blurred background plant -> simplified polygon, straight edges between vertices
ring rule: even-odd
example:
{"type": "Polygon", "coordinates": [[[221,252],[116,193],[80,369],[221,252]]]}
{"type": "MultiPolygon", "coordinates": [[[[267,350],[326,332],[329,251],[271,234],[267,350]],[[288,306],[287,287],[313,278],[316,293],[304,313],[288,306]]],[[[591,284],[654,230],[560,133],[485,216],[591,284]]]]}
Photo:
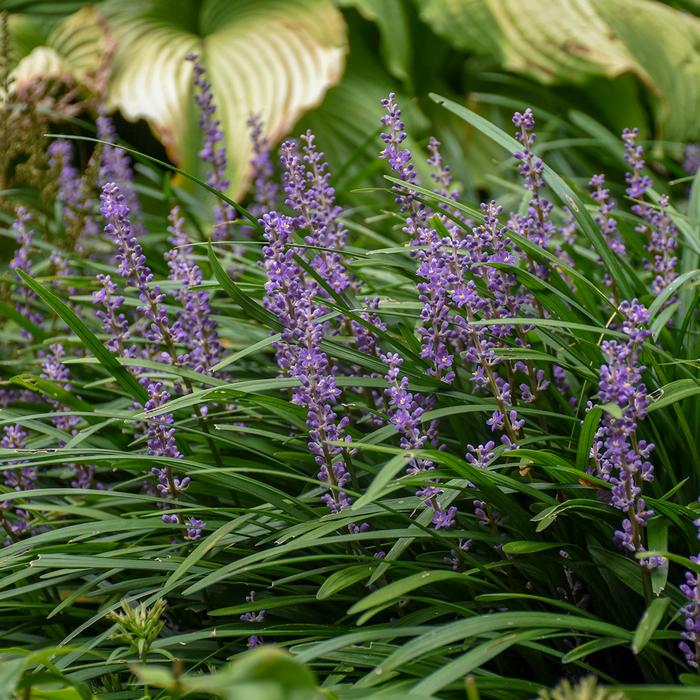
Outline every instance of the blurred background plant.
{"type": "MultiPolygon", "coordinates": [[[[437,135],[460,183],[472,191],[493,186],[499,175],[497,150],[479,132],[440,110],[426,98],[429,90],[468,102],[469,106],[501,126],[515,108],[527,102],[551,130],[576,140],[566,145],[584,147],[633,123],[655,143],[655,155],[682,160],[681,145],[700,138],[696,114],[700,105],[700,21],[694,0],[667,3],[653,0],[342,0],[149,0],[136,3],[107,0],[95,3],[6,0],[11,36],[12,102],[37,104],[45,118],[94,117],[97,103],[123,117],[117,122],[120,135],[143,151],[162,155],[193,174],[203,174],[190,65],[183,59],[194,50],[207,66],[228,149],[228,193],[238,198],[249,184],[251,147],[246,120],[257,113],[272,144],[293,129],[313,128],[341,182],[354,176],[366,183],[366,156],[373,153],[381,97],[393,89],[404,102],[407,122],[413,136],[437,135]]],[[[2,149],[6,168],[28,144],[16,143],[2,149]]],[[[29,128],[23,131],[31,144],[36,134],[29,128]]]]}

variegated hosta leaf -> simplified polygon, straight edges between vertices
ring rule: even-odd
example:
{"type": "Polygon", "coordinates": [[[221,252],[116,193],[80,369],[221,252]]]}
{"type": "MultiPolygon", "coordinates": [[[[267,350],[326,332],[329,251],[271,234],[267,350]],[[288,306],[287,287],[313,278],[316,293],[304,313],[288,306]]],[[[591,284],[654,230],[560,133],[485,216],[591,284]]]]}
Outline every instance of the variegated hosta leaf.
{"type": "Polygon", "coordinates": [[[267,133],[273,142],[289,131],[302,113],[320,102],[328,87],[339,81],[343,71],[346,49],[346,29],[342,16],[329,0],[147,0],[136,2],[110,1],[99,7],[108,19],[117,44],[109,96],[109,106],[118,109],[129,120],[145,119],[164,144],[171,158],[190,172],[202,174],[198,155],[202,136],[197,127],[197,115],[192,96],[192,65],[184,59],[192,51],[198,53],[207,70],[218,108],[216,116],[223,124],[229,156],[230,193],[236,198],[245,186],[251,154],[251,148],[246,121],[252,113],[260,113],[267,133]]]}
{"type": "Polygon", "coordinates": [[[529,75],[545,83],[581,81],[596,75],[614,77],[631,72],[649,89],[654,98],[658,133],[669,139],[685,140],[700,137],[700,123],[696,118],[700,105],[700,19],[652,0],[449,0],[424,0],[419,5],[422,18],[438,33],[457,47],[493,56],[507,69],[529,75]]]}
{"type": "Polygon", "coordinates": [[[95,80],[99,78],[100,70],[110,55],[110,41],[105,20],[90,6],[86,6],[68,17],[53,28],[48,35],[45,45],[37,46],[21,59],[12,72],[12,77],[15,88],[21,88],[24,83],[38,79],[44,79],[68,77],[85,84],[92,89],[98,89],[95,80]]]}

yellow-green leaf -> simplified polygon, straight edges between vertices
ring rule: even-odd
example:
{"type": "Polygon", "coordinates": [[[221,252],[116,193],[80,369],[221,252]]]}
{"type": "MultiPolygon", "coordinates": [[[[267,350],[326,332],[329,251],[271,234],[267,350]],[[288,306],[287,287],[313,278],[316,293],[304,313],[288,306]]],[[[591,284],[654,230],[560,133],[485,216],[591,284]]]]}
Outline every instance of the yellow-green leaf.
{"type": "Polygon", "coordinates": [[[95,81],[100,78],[100,69],[108,58],[111,42],[105,20],[95,10],[92,6],[86,6],[59,23],[48,34],[45,45],[37,46],[21,59],[12,73],[15,89],[21,88],[25,84],[37,79],[58,78],[71,78],[93,89],[100,87],[95,81]]]}
{"type": "Polygon", "coordinates": [[[117,46],[109,92],[109,105],[131,120],[145,119],[165,146],[171,159],[188,171],[201,174],[201,134],[197,126],[198,115],[192,97],[192,65],[184,59],[191,52],[196,52],[207,69],[217,107],[216,118],[222,121],[229,157],[230,194],[235,198],[245,186],[252,151],[246,122],[252,113],[260,113],[268,136],[273,142],[289,131],[304,111],[318,104],[328,88],[339,80],[343,72],[346,49],[346,28],[341,14],[329,0],[170,0],[147,0],[137,3],[108,1],[102,9],[115,36],[117,46]]]}
{"type": "Polygon", "coordinates": [[[654,96],[657,130],[668,138],[682,140],[700,136],[700,126],[695,116],[700,106],[700,19],[653,0],[451,0],[426,0],[420,4],[421,16],[435,31],[457,47],[493,57],[507,70],[528,75],[544,83],[582,82],[593,76],[617,77],[623,74],[634,74],[654,96]]]}

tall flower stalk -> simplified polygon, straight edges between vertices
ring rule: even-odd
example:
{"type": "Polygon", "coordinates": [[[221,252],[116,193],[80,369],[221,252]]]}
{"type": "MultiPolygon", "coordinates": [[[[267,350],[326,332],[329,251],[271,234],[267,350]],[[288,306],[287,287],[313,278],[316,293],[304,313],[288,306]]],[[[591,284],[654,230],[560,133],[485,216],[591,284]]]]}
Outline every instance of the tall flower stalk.
{"type": "MultiPolygon", "coordinates": [[[[195,101],[199,109],[200,117],[198,122],[203,135],[203,145],[199,155],[209,168],[207,183],[220,192],[225,192],[231,184],[226,174],[228,160],[224,140],[225,136],[220,121],[214,117],[217,108],[215,103],[211,84],[206,77],[206,70],[195,53],[190,53],[185,59],[193,63],[193,78],[195,89],[195,101]]],[[[212,240],[219,241],[229,238],[231,231],[231,224],[235,218],[235,210],[229,205],[218,200],[214,208],[214,229],[212,235],[212,240]]]]}
{"type": "Polygon", "coordinates": [[[659,198],[658,206],[654,207],[644,200],[652,185],[650,178],[643,173],[646,165],[643,148],[637,141],[639,133],[637,129],[626,129],[621,133],[625,148],[625,159],[631,169],[626,174],[627,196],[638,201],[630,209],[643,221],[634,229],[648,238],[647,249],[651,256],[646,265],[653,275],[652,290],[657,294],[661,293],[677,276],[678,261],[676,256],[677,240],[677,230],[667,210],[669,202],[665,194],[659,198]]]}
{"type": "Polygon", "coordinates": [[[202,282],[202,273],[192,256],[189,245],[190,241],[184,226],[184,220],[180,215],[178,207],[173,207],[169,215],[169,227],[171,250],[165,255],[170,271],[170,279],[180,284],[175,294],[180,304],[177,318],[172,327],[173,340],[188,347],[189,352],[178,359],[183,364],[189,365],[198,372],[211,373],[211,368],[220,360],[221,348],[217,328],[207,291],[193,289],[202,282]]]}
{"type": "MultiPolygon", "coordinates": [[[[684,630],[681,634],[682,640],[678,646],[683,653],[688,664],[693,668],[700,671],[700,574],[690,571],[685,571],[685,581],[679,587],[687,602],[681,609],[684,630]]],[[[697,539],[700,540],[700,518],[694,521],[697,531],[697,539]]],[[[689,558],[696,564],[700,564],[700,556],[694,555],[689,558]]]]}
{"type": "MultiPolygon", "coordinates": [[[[28,226],[31,216],[25,207],[18,206],[16,210],[16,216],[12,226],[18,245],[14,255],[9,264],[10,269],[18,270],[30,275],[32,265],[31,260],[33,240],[35,235],[34,230],[28,226]]],[[[36,325],[41,326],[44,318],[35,310],[34,305],[37,299],[36,294],[26,285],[22,285],[18,291],[19,298],[16,302],[16,310],[25,318],[36,325]]],[[[31,334],[26,330],[22,328],[21,333],[24,338],[30,338],[31,334]]]]}
{"type": "MultiPolygon", "coordinates": [[[[163,362],[178,364],[178,353],[166,310],[162,303],[165,297],[159,286],[152,284],[154,276],[147,264],[141,247],[132,231],[128,207],[118,186],[111,182],[103,186],[101,198],[101,212],[107,222],[105,232],[114,242],[117,248],[117,270],[127,282],[138,290],[140,303],[139,312],[147,321],[146,338],[157,346],[163,348],[161,355],[163,362]]],[[[150,454],[177,459],[182,457],[174,439],[173,414],[165,413],[150,419],[146,427],[147,446],[150,454]]],[[[190,477],[179,478],[173,474],[170,466],[152,468],[157,480],[157,489],[165,499],[176,500],[178,496],[190,483],[190,477]]],[[[144,407],[148,411],[153,411],[167,403],[170,397],[167,391],[160,382],[148,382],[142,379],[149,397],[144,407]]],[[[115,305],[113,294],[105,294],[103,303],[111,300],[111,309],[105,304],[103,322],[107,331],[113,333],[120,323],[118,312],[119,304],[115,305]]],[[[192,517],[185,525],[185,537],[198,540],[203,525],[194,524],[192,517]]],[[[178,514],[164,514],[163,518],[166,522],[182,523],[178,514]]],[[[114,339],[114,347],[119,342],[114,339]]]]}
{"type": "MultiPolygon", "coordinates": [[[[124,150],[116,146],[104,144],[101,149],[98,176],[98,181],[102,183],[115,183],[118,187],[131,214],[132,223],[131,227],[133,234],[140,238],[145,230],[141,221],[141,210],[139,200],[134,187],[134,175],[130,158],[124,150]]],[[[112,119],[103,111],[97,119],[97,138],[110,143],[116,143],[118,136],[112,119]]]]}
{"type": "MultiPolygon", "coordinates": [[[[29,530],[29,513],[21,507],[13,506],[7,506],[3,502],[0,506],[0,525],[8,536],[5,543],[10,544],[29,530]],[[13,519],[8,519],[7,515],[11,513],[13,519]]],[[[4,485],[7,489],[18,492],[31,490],[37,487],[37,468],[30,466],[18,468],[11,468],[17,461],[6,461],[7,469],[2,473],[4,485]]],[[[27,434],[21,424],[4,425],[2,438],[0,438],[0,447],[9,450],[20,450],[26,447],[27,434]]]]}
{"type": "Polygon", "coordinates": [[[325,328],[321,319],[325,311],[314,301],[314,291],[306,284],[304,272],[294,259],[294,249],[290,247],[297,222],[294,218],[271,212],[262,218],[266,243],[263,264],[267,275],[265,306],[276,315],[283,327],[280,342],[276,344],[277,363],[283,374],[297,379],[300,385],[292,391],[292,402],[307,409],[308,446],[319,469],[318,478],[328,486],[321,500],[333,512],[339,512],[353,502],[344,489],[351,477],[347,467],[347,452],[345,448],[328,443],[350,441],[344,430],[350,420],[346,416],[339,419],[334,408],[340,393],[329,358],[321,348],[325,328]]]}
{"type": "MultiPolygon", "coordinates": [[[[649,321],[649,311],[635,299],[620,303],[619,312],[622,317],[621,332],[626,336],[625,340],[605,340],[602,349],[606,362],[600,367],[599,400],[602,405],[611,404],[617,407],[618,416],[605,412],[595,436],[590,455],[597,467],[597,474],[611,484],[610,503],[625,514],[621,528],[614,533],[614,542],[623,550],[632,555],[645,552],[644,528],[654,512],[646,506],[643,496],[643,484],[652,482],[654,477],[653,465],[649,458],[655,446],[638,437],[639,423],[646,417],[649,404],[646,387],[642,378],[645,367],[638,362],[642,345],[652,333],[643,326],[649,321]]],[[[655,558],[642,559],[642,566],[648,568],[659,564],[655,558]]]]}
{"type": "Polygon", "coordinates": [[[259,114],[254,114],[246,121],[250,131],[250,136],[253,149],[253,155],[250,161],[253,198],[253,202],[249,209],[250,213],[256,216],[260,216],[276,208],[280,194],[280,188],[274,177],[275,170],[271,155],[271,146],[263,131],[263,123],[259,114]]]}

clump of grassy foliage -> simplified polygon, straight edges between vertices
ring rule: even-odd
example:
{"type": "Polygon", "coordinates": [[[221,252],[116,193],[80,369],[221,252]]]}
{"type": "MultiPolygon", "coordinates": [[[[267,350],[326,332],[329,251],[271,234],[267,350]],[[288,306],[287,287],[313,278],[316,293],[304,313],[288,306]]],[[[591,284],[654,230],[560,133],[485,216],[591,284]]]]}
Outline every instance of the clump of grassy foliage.
{"type": "MultiPolygon", "coordinates": [[[[212,114],[202,117],[213,184],[192,197],[142,155],[135,185],[125,151],[101,142],[82,170],[73,166],[69,140],[36,154],[31,186],[4,195],[10,253],[2,300],[2,528],[0,611],[3,662],[0,675],[19,697],[45,697],[45,689],[64,687],[67,697],[321,697],[340,697],[532,698],[564,677],[596,676],[613,697],[643,698],[692,696],[697,692],[697,542],[700,412],[697,263],[700,246],[700,177],[676,183],[672,202],[662,170],[649,171],[632,133],[624,142],[601,136],[595,147],[613,177],[589,187],[571,143],[559,142],[555,155],[565,178],[541,162],[530,113],[517,114],[510,134],[459,105],[435,95],[435,100],[504,147],[503,177],[484,206],[462,201],[433,141],[428,144],[436,180],[418,183],[394,100],[387,100],[382,154],[387,163],[386,187],[335,192],[312,138],[282,146],[280,164],[262,141],[256,144],[255,187],[245,208],[214,192],[222,155],[212,114]]],[[[564,685],[550,697],[605,697],[587,680],[578,692],[564,685]]]]}

